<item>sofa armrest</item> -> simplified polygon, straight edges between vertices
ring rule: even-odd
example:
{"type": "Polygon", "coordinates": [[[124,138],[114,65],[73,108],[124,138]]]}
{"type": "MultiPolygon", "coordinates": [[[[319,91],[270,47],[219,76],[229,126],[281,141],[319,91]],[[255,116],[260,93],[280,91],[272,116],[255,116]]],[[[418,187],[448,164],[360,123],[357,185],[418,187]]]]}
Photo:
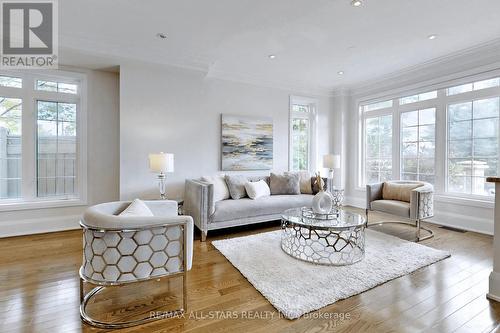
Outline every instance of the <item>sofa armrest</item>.
{"type": "Polygon", "coordinates": [[[429,218],[433,216],[433,201],[434,189],[432,185],[428,183],[415,189],[411,191],[410,206],[410,218],[415,219],[422,219],[429,218]]]}
{"type": "Polygon", "coordinates": [[[208,183],[196,180],[185,180],[185,190],[183,207],[185,215],[188,215],[192,217],[195,225],[205,233],[208,229],[208,225],[209,219],[215,210],[213,198],[213,184],[208,183]]]}
{"type": "Polygon", "coordinates": [[[371,202],[376,200],[380,200],[383,199],[382,192],[383,194],[383,183],[375,183],[377,184],[372,184],[366,185],[366,209],[371,210],[371,202]]]}

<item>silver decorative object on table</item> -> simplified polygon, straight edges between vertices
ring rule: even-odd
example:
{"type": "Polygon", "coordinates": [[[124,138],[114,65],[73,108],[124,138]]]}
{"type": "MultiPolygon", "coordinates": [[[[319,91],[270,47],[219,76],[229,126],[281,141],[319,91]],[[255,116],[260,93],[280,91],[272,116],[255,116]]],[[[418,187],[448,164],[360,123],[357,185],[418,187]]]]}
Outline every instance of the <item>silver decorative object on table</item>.
{"type": "Polygon", "coordinates": [[[336,207],[341,207],[343,203],[345,197],[344,193],[344,189],[337,188],[333,188],[330,190],[331,198],[332,196],[333,206],[336,207]]]}
{"type": "Polygon", "coordinates": [[[342,209],[334,209],[326,217],[321,214],[317,214],[305,208],[293,208],[285,211],[282,215],[282,220],[281,227],[282,231],[281,240],[281,246],[284,252],[297,259],[318,264],[327,265],[347,265],[355,263],[363,259],[365,251],[365,219],[361,215],[348,212],[342,209]]]}

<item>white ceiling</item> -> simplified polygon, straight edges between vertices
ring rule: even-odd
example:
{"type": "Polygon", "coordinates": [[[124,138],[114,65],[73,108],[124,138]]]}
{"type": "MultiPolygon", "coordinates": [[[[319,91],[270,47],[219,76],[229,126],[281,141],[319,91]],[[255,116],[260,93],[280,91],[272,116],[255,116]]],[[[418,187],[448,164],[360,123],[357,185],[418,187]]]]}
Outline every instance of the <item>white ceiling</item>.
{"type": "Polygon", "coordinates": [[[220,77],[244,81],[301,86],[313,89],[332,89],[354,85],[500,38],[500,0],[366,0],[361,8],[350,6],[350,0],[153,0],[146,1],[130,0],[59,0],[61,63],[83,63],[87,66],[97,68],[122,64],[130,59],[206,70],[209,77],[220,77]],[[163,40],[156,37],[157,32],[167,33],[168,38],[163,40]],[[426,37],[434,33],[439,37],[431,41],[426,37]],[[345,76],[336,75],[339,70],[345,71],[345,76]],[[268,59],[269,54],[276,54],[276,59],[268,59]]]}

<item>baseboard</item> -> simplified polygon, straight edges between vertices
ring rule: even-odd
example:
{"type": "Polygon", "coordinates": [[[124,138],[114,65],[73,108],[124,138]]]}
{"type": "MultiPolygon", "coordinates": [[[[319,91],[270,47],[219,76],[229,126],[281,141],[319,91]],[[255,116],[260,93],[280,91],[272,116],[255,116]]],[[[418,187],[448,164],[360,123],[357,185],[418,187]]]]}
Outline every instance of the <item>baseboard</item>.
{"type": "MultiPolygon", "coordinates": [[[[472,216],[468,216],[451,212],[443,212],[435,211],[435,217],[425,221],[434,224],[446,226],[489,235],[493,235],[494,231],[494,224],[492,220],[485,218],[481,218],[472,216]],[[448,222],[453,220],[453,223],[448,222]]],[[[359,208],[365,209],[365,199],[353,197],[346,197],[345,204],[359,208]]]]}
{"type": "Polygon", "coordinates": [[[344,205],[347,205],[355,207],[364,209],[366,208],[365,199],[363,199],[355,197],[348,197],[350,196],[346,197],[344,201],[344,205]]]}
{"type": "Polygon", "coordinates": [[[440,225],[456,228],[479,233],[483,234],[492,235],[494,234],[494,225],[493,221],[488,219],[462,215],[449,212],[440,213],[435,211],[435,217],[425,221],[427,222],[440,225]],[[447,222],[448,221],[453,221],[453,223],[447,222]]]}
{"type": "Polygon", "coordinates": [[[24,235],[43,233],[77,229],[79,228],[79,223],[80,215],[67,215],[69,216],[50,217],[30,219],[5,221],[0,222],[0,238],[24,235]]]}

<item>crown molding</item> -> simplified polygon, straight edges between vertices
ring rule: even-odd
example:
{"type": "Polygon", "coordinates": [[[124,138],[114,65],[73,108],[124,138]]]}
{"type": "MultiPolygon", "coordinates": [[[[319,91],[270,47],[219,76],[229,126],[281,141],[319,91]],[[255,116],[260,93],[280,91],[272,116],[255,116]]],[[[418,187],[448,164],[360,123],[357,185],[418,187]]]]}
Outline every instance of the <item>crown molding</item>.
{"type": "Polygon", "coordinates": [[[358,97],[372,95],[382,91],[393,90],[401,86],[418,85],[418,82],[423,82],[438,78],[442,81],[454,79],[457,72],[462,76],[470,71],[471,74],[479,70],[486,71],[500,68],[500,38],[465,49],[413,66],[397,71],[388,74],[372,80],[368,80],[358,84],[354,84],[346,88],[352,96],[358,97]]]}
{"type": "Polygon", "coordinates": [[[257,86],[289,91],[290,93],[306,94],[314,96],[333,97],[337,96],[337,91],[333,88],[317,86],[308,86],[295,84],[278,80],[264,80],[259,76],[247,74],[238,74],[212,69],[207,72],[207,78],[214,79],[237,82],[257,86]]]}

